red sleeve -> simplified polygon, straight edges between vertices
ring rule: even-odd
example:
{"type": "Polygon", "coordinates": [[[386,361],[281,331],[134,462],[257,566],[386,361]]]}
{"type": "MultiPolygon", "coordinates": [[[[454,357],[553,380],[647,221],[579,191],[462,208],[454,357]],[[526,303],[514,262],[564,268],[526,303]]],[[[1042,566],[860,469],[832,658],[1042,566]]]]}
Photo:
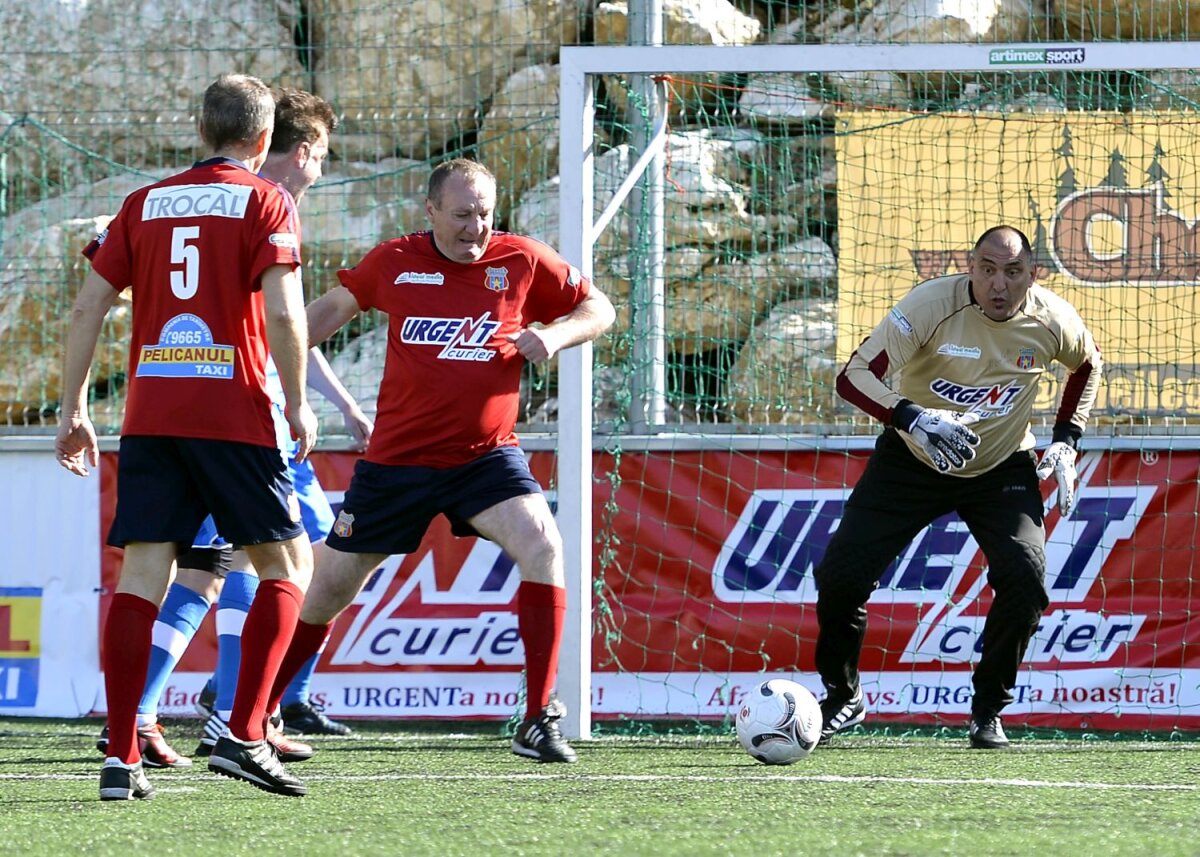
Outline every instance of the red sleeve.
{"type": "Polygon", "coordinates": [[[533,239],[527,239],[526,248],[533,261],[533,283],[524,305],[523,320],[525,324],[535,322],[547,324],[569,313],[586,297],[590,288],[590,283],[577,268],[571,265],[552,248],[533,239]]]}
{"type": "Polygon", "coordinates": [[[127,198],[119,213],[99,235],[82,252],[91,262],[93,269],[116,290],[120,291],[132,283],[132,262],[125,217],[129,202],[127,198]]]}
{"type": "Polygon", "coordinates": [[[257,189],[262,212],[254,222],[255,232],[251,239],[254,254],[251,266],[251,281],[257,285],[261,276],[266,269],[275,265],[285,265],[296,268],[301,264],[299,223],[294,204],[290,195],[274,184],[257,189]]]}
{"type": "Polygon", "coordinates": [[[376,296],[379,284],[388,281],[389,275],[383,270],[385,261],[391,254],[387,253],[388,243],[374,248],[353,268],[338,270],[337,275],[342,285],[348,289],[355,298],[360,308],[364,311],[377,307],[376,296]]]}
{"type": "Polygon", "coordinates": [[[856,350],[837,376],[835,389],[840,397],[872,417],[887,425],[891,424],[894,409],[879,402],[866,390],[861,386],[864,377],[861,364],[865,363],[866,369],[875,380],[881,382],[888,372],[890,364],[889,356],[887,350],[882,350],[869,362],[865,362],[856,350]]]}

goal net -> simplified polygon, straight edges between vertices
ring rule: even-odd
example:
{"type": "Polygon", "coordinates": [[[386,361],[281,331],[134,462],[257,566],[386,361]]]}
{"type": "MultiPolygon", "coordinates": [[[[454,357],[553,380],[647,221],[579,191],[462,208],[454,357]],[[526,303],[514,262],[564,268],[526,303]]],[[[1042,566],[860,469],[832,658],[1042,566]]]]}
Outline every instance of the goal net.
{"type": "MultiPolygon", "coordinates": [[[[572,732],[657,719],[727,724],[743,694],[765,674],[790,676],[822,694],[812,658],[817,630],[813,574],[880,427],[836,397],[833,380],[839,367],[900,296],[922,279],[965,269],[968,251],[981,231],[1002,222],[1022,228],[1034,244],[1042,282],[1077,306],[1105,353],[1105,378],[1080,461],[1080,502],[1068,519],[1058,515],[1046,484],[1048,608],[1025,657],[1009,716],[1035,727],[1143,732],[1200,726],[1200,682],[1193,570],[1198,505],[1197,244],[1200,130],[1191,44],[1090,44],[1037,46],[945,45],[712,48],[566,48],[562,56],[559,208],[549,196],[518,212],[515,226],[556,244],[615,299],[620,313],[615,332],[595,346],[563,355],[559,378],[559,515],[578,587],[562,684],[577,715],[572,732]]],[[[970,709],[970,677],[991,595],[979,547],[956,515],[924,530],[888,570],[871,601],[861,667],[868,710],[876,723],[963,724],[970,709]]],[[[1033,427],[1047,441],[1062,376],[1044,378],[1033,427]]]]}

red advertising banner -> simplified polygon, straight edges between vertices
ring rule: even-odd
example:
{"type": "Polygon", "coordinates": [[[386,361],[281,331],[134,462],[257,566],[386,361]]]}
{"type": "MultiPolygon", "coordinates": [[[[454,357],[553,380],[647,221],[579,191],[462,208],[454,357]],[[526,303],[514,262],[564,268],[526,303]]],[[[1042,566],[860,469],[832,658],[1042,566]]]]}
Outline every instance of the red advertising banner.
{"type": "MultiPolygon", "coordinates": [[[[725,717],[762,672],[787,674],[820,693],[812,659],[817,625],[812,570],[840,521],[845,499],[865,464],[866,452],[725,450],[596,454],[595,567],[599,593],[593,615],[593,716],[725,717]]],[[[1088,452],[1081,456],[1079,501],[1069,520],[1060,519],[1047,491],[1047,589],[1052,599],[1026,656],[1008,716],[1032,724],[1064,728],[1163,729],[1200,726],[1200,620],[1192,618],[1200,452],[1088,452]]],[[[509,717],[519,701],[522,654],[514,610],[518,575],[510,560],[490,542],[454,538],[439,518],[417,552],[386,562],[337,624],[313,684],[332,715],[401,717],[509,717]]],[[[970,706],[970,676],[990,598],[983,558],[961,520],[949,515],[923,531],[889,569],[869,604],[869,625],[861,663],[869,717],[910,722],[964,722],[970,706]]],[[[208,624],[184,660],[162,710],[189,709],[188,698],[214,660],[208,624]]],[[[336,507],[356,459],[348,453],[318,453],[313,465],[336,507]]],[[[104,456],[102,511],[104,533],[112,514],[114,456],[104,456]]],[[[533,452],[530,465],[544,486],[553,481],[553,455],[533,452]]],[[[115,583],[121,552],[105,549],[102,569],[106,591],[115,583]]]]}

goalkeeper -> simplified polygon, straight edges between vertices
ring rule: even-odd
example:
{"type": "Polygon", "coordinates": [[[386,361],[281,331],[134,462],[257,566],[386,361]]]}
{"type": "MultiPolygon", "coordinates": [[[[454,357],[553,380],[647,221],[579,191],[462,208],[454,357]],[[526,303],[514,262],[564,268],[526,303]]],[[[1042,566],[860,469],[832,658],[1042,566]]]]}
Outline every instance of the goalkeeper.
{"type": "Polygon", "coordinates": [[[1068,517],[1075,501],[1076,447],[1096,398],[1101,372],[1101,355],[1075,308],[1034,281],[1035,265],[1029,239],[1015,227],[998,226],[985,231],[975,245],[966,274],[945,275],[920,284],[898,302],[851,357],[837,379],[838,394],[886,426],[863,473],[846,504],[844,517],[814,575],[818,586],[816,664],[828,694],[822,704],[822,741],[863,721],[865,713],[858,666],[867,620],[865,604],[888,566],[923,528],[950,511],[958,513],[984,552],[994,598],[983,628],[981,657],[974,672],[969,738],[972,748],[1001,749],[1008,746],[999,715],[1012,696],[1023,654],[1049,601],[1045,588],[1044,507],[1038,481],[1051,476],[1056,481],[1058,513],[1068,517]],[[1054,360],[1068,368],[1050,444],[1038,463],[1029,422],[1041,375],[1054,360]]]}

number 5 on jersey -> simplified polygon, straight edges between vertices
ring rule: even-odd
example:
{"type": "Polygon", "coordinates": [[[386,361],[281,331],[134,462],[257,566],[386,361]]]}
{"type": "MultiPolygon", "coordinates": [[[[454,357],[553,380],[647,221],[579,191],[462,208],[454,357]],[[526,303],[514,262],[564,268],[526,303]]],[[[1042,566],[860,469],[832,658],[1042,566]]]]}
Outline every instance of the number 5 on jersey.
{"type": "Polygon", "coordinates": [[[181,265],[183,270],[170,270],[170,283],[173,294],[181,300],[187,300],[195,296],[198,289],[200,256],[198,247],[193,242],[198,239],[200,231],[199,226],[178,226],[173,229],[171,244],[171,265],[181,265]]]}

